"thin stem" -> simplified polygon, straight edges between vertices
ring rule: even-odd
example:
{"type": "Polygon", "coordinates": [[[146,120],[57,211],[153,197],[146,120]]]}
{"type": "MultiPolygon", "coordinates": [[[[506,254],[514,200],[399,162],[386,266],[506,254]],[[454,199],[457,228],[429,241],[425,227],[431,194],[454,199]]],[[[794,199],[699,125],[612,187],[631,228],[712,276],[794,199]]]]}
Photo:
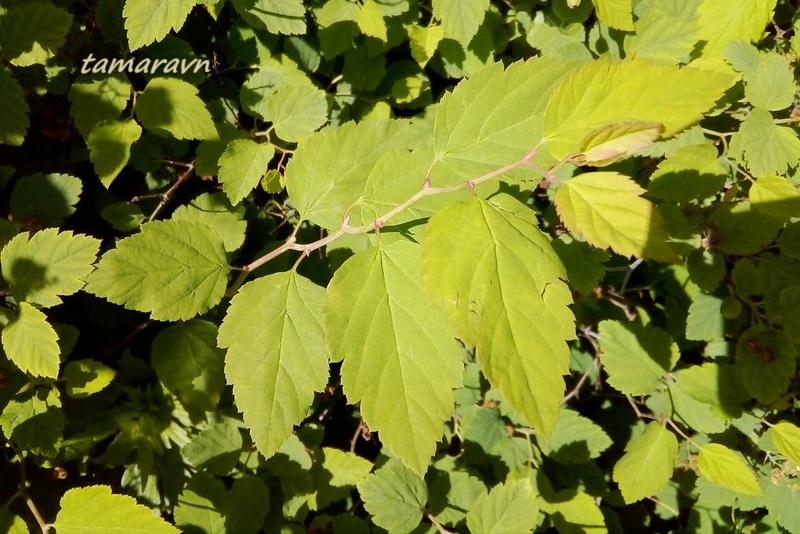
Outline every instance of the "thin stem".
{"type": "Polygon", "coordinates": [[[363,421],[364,420],[360,420],[358,425],[351,439],[350,444],[350,452],[355,454],[355,449],[358,438],[363,435],[364,429],[367,428],[363,421]]]}
{"type": "Polygon", "coordinates": [[[17,496],[22,497],[43,534],[48,534],[50,531],[50,527],[39,512],[37,507],[27,491],[27,476],[24,457],[21,450],[9,444],[17,457],[19,468],[19,482],[17,496]]]}
{"type": "Polygon", "coordinates": [[[699,449],[700,448],[689,436],[684,433],[672,419],[667,419],[666,422],[669,426],[685,440],[689,443],[695,447],[699,449]]]}
{"type": "Polygon", "coordinates": [[[441,534],[455,534],[454,532],[447,529],[441,524],[438,521],[432,513],[426,513],[426,517],[432,524],[437,530],[441,534]]]}
{"type": "Polygon", "coordinates": [[[113,354],[124,347],[137,335],[145,329],[152,323],[152,319],[147,319],[138,325],[121,339],[116,343],[105,351],[105,357],[113,354]]]}
{"type": "Polygon", "coordinates": [[[534,147],[518,160],[512,163],[494,170],[472,180],[443,187],[432,187],[429,179],[426,175],[422,188],[406,200],[371,222],[360,226],[351,226],[349,215],[345,215],[339,229],[316,241],[303,244],[296,243],[296,235],[300,222],[288,240],[272,251],[243,267],[243,271],[228,291],[229,296],[235,294],[244,282],[248,273],[289,250],[299,251],[306,257],[316,250],[321,248],[346,235],[359,234],[381,229],[391,219],[425,197],[453,192],[464,189],[473,189],[480,184],[498,177],[523,166],[529,166],[532,159],[536,153],[538,147],[534,147]]]}
{"type": "Polygon", "coordinates": [[[193,161],[192,163],[181,163],[180,165],[185,167],[185,171],[181,173],[172,185],[165,192],[161,194],[161,200],[159,203],[147,219],[148,222],[154,220],[166,206],[175,192],[180,186],[184,182],[190,178],[195,169],[193,161]]]}
{"type": "Polygon", "coordinates": [[[561,400],[561,404],[566,404],[572,397],[577,397],[582,387],[588,378],[590,374],[596,370],[599,365],[599,356],[595,356],[591,364],[582,375],[580,379],[568,394],[561,400]]]}

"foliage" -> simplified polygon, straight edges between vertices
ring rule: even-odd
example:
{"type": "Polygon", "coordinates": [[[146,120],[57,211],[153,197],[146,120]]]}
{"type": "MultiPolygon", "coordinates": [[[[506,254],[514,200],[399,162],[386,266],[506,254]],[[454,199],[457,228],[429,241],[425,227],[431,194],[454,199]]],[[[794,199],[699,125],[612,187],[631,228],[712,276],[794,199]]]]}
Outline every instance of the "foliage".
{"type": "Polygon", "coordinates": [[[796,75],[800,50],[800,7],[796,0],[475,0],[7,0],[0,3],[0,298],[0,438],[3,444],[0,532],[255,532],[800,532],[800,431],[797,360],[800,337],[800,146],[796,75]]]}

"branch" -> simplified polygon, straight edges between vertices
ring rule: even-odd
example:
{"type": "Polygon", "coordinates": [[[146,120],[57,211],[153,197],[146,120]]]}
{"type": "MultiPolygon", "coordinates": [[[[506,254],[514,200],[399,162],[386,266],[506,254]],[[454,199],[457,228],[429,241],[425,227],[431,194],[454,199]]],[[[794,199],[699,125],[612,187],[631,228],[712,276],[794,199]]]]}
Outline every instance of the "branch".
{"type": "Polygon", "coordinates": [[[172,196],[182,183],[189,179],[195,170],[194,163],[190,163],[170,162],[174,165],[179,165],[185,167],[185,169],[178,177],[172,185],[165,192],[160,195],[161,199],[159,203],[147,219],[148,222],[154,220],[165,207],[170,200],[172,196]]]}
{"type": "Polygon", "coordinates": [[[466,189],[472,189],[482,183],[496,178],[523,166],[531,167],[531,161],[537,150],[538,146],[529,151],[517,161],[489,172],[477,178],[449,186],[439,187],[432,187],[428,176],[424,179],[422,188],[406,200],[371,222],[360,226],[351,226],[349,215],[345,214],[340,228],[316,241],[303,244],[296,243],[296,235],[300,222],[292,235],[279,247],[243,267],[242,272],[228,291],[228,296],[234,295],[245,281],[249,273],[287,251],[292,250],[301,252],[305,257],[309,256],[312,252],[325,246],[345,235],[352,235],[366,233],[375,230],[379,231],[388,221],[420,200],[429,196],[439,195],[466,189]]]}
{"type": "Polygon", "coordinates": [[[33,516],[40,529],[43,534],[48,534],[50,531],[50,527],[39,512],[37,507],[27,491],[27,476],[25,464],[25,459],[21,450],[10,444],[9,445],[17,456],[19,468],[19,481],[18,490],[15,496],[22,497],[33,516]]]}

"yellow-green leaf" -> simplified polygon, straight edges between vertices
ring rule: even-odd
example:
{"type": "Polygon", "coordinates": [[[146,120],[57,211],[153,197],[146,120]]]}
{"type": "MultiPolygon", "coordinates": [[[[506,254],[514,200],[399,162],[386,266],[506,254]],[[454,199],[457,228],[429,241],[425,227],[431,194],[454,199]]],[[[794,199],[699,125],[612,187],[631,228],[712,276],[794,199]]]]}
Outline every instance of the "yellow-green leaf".
{"type": "Polygon", "coordinates": [[[613,472],[613,478],[618,484],[626,503],[632,503],[656,494],[667,485],[673,473],[673,468],[678,452],[678,441],[674,434],[657,422],[652,422],[647,425],[643,434],[633,439],[627,444],[625,453],[615,466],[613,472]]]}
{"type": "Polygon", "coordinates": [[[578,165],[591,165],[595,167],[605,166],[630,156],[638,154],[658,139],[663,131],[663,125],[659,123],[650,121],[626,121],[618,123],[612,123],[600,126],[586,136],[583,141],[579,153],[571,160],[578,165]]]}
{"type": "Polygon", "coordinates": [[[713,483],[726,488],[748,495],[762,495],[762,491],[759,485],[755,474],[734,451],[720,444],[714,443],[709,443],[700,447],[697,464],[701,475],[713,483]]]}
{"type": "Polygon", "coordinates": [[[610,27],[625,31],[633,31],[632,3],[631,0],[591,0],[595,6],[598,18],[610,27]]]}
{"type": "Polygon", "coordinates": [[[788,422],[783,421],[772,426],[771,431],[773,440],[779,451],[796,465],[800,465],[800,427],[788,422]]]}

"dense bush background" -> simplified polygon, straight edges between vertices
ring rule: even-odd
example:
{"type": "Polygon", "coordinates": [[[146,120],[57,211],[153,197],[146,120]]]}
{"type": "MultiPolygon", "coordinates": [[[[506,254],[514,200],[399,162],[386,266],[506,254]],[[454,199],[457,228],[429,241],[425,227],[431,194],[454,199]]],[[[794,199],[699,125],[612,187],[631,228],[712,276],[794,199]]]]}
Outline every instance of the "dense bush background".
{"type": "Polygon", "coordinates": [[[800,532],[800,435],[796,413],[800,256],[796,66],[800,51],[797,0],[363,0],[1,0],[0,5],[0,322],[3,326],[0,360],[0,531],[106,532],[110,528],[197,532],[666,532],[800,532]],[[109,73],[98,60],[207,60],[209,73],[162,65],[158,72],[109,73]],[[502,309],[446,292],[490,291],[507,280],[502,309]],[[487,336],[480,321],[507,312],[522,322],[487,336]],[[401,302],[411,318],[380,323],[385,302],[401,302]],[[430,186],[443,188],[432,202],[405,203],[430,186]],[[343,370],[358,357],[366,361],[356,377],[343,370]],[[418,373],[405,377],[404,357],[418,373]]]}

